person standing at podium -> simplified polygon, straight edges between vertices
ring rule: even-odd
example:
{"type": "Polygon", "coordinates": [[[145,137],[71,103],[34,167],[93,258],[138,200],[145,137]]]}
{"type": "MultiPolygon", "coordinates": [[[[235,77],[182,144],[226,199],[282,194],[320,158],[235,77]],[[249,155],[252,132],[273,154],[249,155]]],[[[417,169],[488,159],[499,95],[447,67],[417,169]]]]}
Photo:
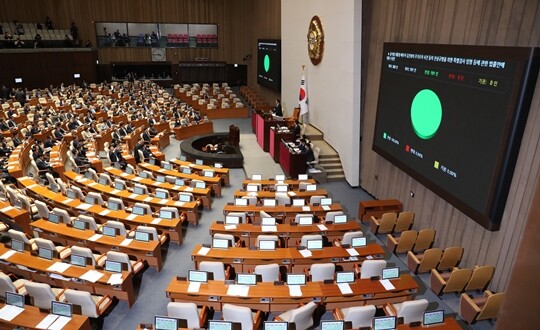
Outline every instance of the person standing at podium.
{"type": "Polygon", "coordinates": [[[282,107],[279,99],[276,99],[275,102],[275,106],[273,110],[273,115],[281,117],[283,117],[282,107]]]}

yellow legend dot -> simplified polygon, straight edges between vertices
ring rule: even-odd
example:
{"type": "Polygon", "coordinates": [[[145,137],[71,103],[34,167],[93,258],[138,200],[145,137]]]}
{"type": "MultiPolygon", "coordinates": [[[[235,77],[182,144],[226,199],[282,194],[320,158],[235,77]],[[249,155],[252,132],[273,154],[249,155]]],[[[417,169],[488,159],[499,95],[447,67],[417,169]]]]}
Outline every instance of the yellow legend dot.
{"type": "Polygon", "coordinates": [[[434,162],[434,166],[437,170],[439,167],[439,162],[437,161],[434,162]]]}

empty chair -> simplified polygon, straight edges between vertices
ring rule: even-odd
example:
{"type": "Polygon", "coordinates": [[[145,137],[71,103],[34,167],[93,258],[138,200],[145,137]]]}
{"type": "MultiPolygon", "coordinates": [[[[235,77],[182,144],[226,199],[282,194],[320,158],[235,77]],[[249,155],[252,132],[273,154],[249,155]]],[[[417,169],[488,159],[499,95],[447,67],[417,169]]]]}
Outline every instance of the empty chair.
{"type": "MultiPolygon", "coordinates": [[[[129,235],[128,231],[123,223],[119,221],[109,220],[104,224],[104,227],[111,227],[116,229],[117,235],[125,237],[129,235]]],[[[103,228],[102,226],[102,230],[103,232],[103,228]]]]}
{"type": "Polygon", "coordinates": [[[199,263],[199,270],[209,272],[213,274],[213,279],[217,281],[221,281],[228,280],[230,275],[230,266],[227,266],[227,270],[222,262],[210,261],[203,261],[199,263]]]}
{"type": "Polygon", "coordinates": [[[138,226],[136,230],[137,231],[147,233],[149,234],[150,240],[159,241],[161,245],[162,244],[166,243],[169,237],[166,233],[159,234],[156,228],[155,227],[143,226],[138,226]]]}
{"type": "Polygon", "coordinates": [[[402,303],[397,303],[393,304],[389,303],[385,305],[384,309],[387,315],[395,316],[399,318],[402,317],[404,324],[408,324],[412,322],[418,322],[423,320],[423,315],[428,305],[428,299],[419,299],[417,300],[406,301],[402,303]]]}
{"type": "Polygon", "coordinates": [[[263,320],[262,316],[262,312],[259,310],[253,313],[249,307],[238,306],[231,304],[226,303],[222,307],[222,314],[223,320],[228,321],[236,322],[241,324],[241,330],[248,330],[259,329],[261,325],[263,320]]]}
{"type": "Polygon", "coordinates": [[[275,199],[278,205],[282,206],[289,205],[291,204],[291,200],[289,196],[285,193],[276,193],[275,195],[275,199]]]}
{"type": "Polygon", "coordinates": [[[114,178],[114,185],[117,189],[121,187],[120,191],[121,190],[127,190],[127,186],[126,181],[125,181],[121,179],[116,178],[115,180],[114,178]]]}
{"type": "Polygon", "coordinates": [[[18,279],[13,276],[13,278],[6,274],[0,271],[0,297],[4,298],[6,292],[18,293],[19,294],[26,295],[26,290],[24,286],[28,280],[24,279],[18,279]]]}
{"type": "Polygon", "coordinates": [[[75,195],[76,198],[80,200],[84,200],[85,196],[85,195],[81,189],[79,187],[75,186],[71,186],[70,189],[72,189],[74,191],[75,195]]]}
{"type": "Polygon", "coordinates": [[[342,245],[345,244],[351,245],[352,241],[353,238],[364,237],[364,235],[362,231],[355,231],[351,232],[348,232],[344,233],[341,243],[342,245]]]}
{"type": "Polygon", "coordinates": [[[264,282],[270,282],[279,281],[280,279],[280,268],[278,264],[274,263],[274,264],[259,265],[255,266],[253,273],[260,275],[261,275],[263,283],[264,282]]]}
{"type": "Polygon", "coordinates": [[[112,180],[110,176],[106,173],[100,173],[99,176],[99,182],[106,185],[110,185],[112,184],[112,180]]]}
{"type": "Polygon", "coordinates": [[[6,188],[7,196],[11,204],[14,205],[18,202],[17,191],[12,188],[13,187],[7,186],[6,188]]]}
{"type": "Polygon", "coordinates": [[[311,205],[320,204],[322,199],[325,198],[326,198],[326,196],[314,195],[310,197],[309,204],[311,205]]]}
{"type": "Polygon", "coordinates": [[[376,311],[376,307],[373,305],[367,305],[363,306],[355,306],[347,308],[336,308],[333,313],[334,319],[339,320],[343,320],[346,322],[351,322],[354,329],[364,327],[371,327],[373,318],[374,318],[376,311]]]}
{"type": "Polygon", "coordinates": [[[30,198],[25,195],[18,193],[17,192],[17,196],[22,205],[23,208],[31,214],[32,219],[39,219],[39,215],[38,210],[36,206],[31,204],[30,198]]]}
{"type": "Polygon", "coordinates": [[[407,264],[409,269],[416,274],[421,273],[429,272],[436,267],[440,260],[443,254],[442,249],[438,248],[432,248],[425,251],[424,253],[416,255],[410,251],[408,252],[407,257],[407,264]]]}
{"type": "Polygon", "coordinates": [[[100,193],[94,192],[89,192],[87,195],[87,197],[91,197],[95,200],[97,205],[104,206],[105,204],[103,198],[100,193]]]}
{"type": "Polygon", "coordinates": [[[258,235],[256,240],[257,248],[259,245],[259,243],[261,240],[266,241],[275,241],[276,247],[280,247],[281,244],[280,243],[279,237],[276,235],[258,235]]]}
{"type": "Polygon", "coordinates": [[[204,328],[209,316],[210,309],[206,306],[202,306],[200,309],[195,303],[183,302],[169,302],[167,306],[167,312],[169,317],[187,320],[187,328],[204,328]]]}
{"type": "Polygon", "coordinates": [[[494,272],[495,268],[494,266],[487,265],[485,266],[476,266],[473,271],[471,277],[464,290],[467,291],[475,290],[482,291],[486,290],[490,282],[494,272]]]}
{"type": "Polygon", "coordinates": [[[366,260],[362,262],[362,263],[360,271],[360,278],[362,279],[369,278],[377,276],[377,277],[381,277],[382,275],[382,271],[387,265],[387,261],[385,260],[366,260]]]}
{"type": "Polygon", "coordinates": [[[126,208],[124,204],[123,203],[122,199],[114,197],[110,197],[107,202],[107,206],[108,204],[109,208],[111,204],[115,204],[118,205],[118,210],[125,210],[126,208]]]}
{"type": "Polygon", "coordinates": [[[294,323],[296,329],[308,329],[313,326],[313,314],[318,305],[313,302],[310,302],[306,304],[295,309],[290,310],[283,313],[275,317],[275,321],[285,321],[290,323],[294,323]]]}
{"type": "Polygon", "coordinates": [[[108,251],[105,256],[99,259],[98,263],[102,268],[105,264],[106,259],[107,260],[119,262],[126,265],[128,271],[134,274],[138,274],[142,269],[143,271],[144,264],[143,260],[130,260],[129,256],[126,253],[114,251],[108,251]]]}
{"type": "Polygon", "coordinates": [[[35,202],[34,203],[37,208],[39,217],[42,219],[48,219],[49,215],[49,210],[46,203],[43,202],[39,200],[35,200],[35,202]]]}
{"type": "Polygon", "coordinates": [[[444,271],[451,270],[455,267],[459,266],[464,250],[464,247],[449,247],[443,250],[443,254],[437,268],[438,271],[444,271]]]}
{"type": "Polygon", "coordinates": [[[436,269],[431,269],[430,286],[434,293],[440,296],[444,293],[450,293],[452,292],[459,293],[463,292],[465,287],[469,281],[472,274],[472,269],[465,268],[461,269],[456,268],[450,273],[439,273],[436,269]]]}
{"type": "Polygon", "coordinates": [[[255,196],[243,196],[240,198],[245,199],[248,201],[248,205],[257,205],[258,202],[258,198],[255,196]]]}
{"type": "Polygon", "coordinates": [[[384,233],[391,233],[393,230],[397,220],[397,214],[392,212],[387,212],[389,213],[384,213],[380,219],[371,216],[370,221],[370,227],[371,231],[375,234],[384,233]]]}
{"type": "Polygon", "coordinates": [[[311,183],[307,182],[299,182],[299,190],[304,191],[308,188],[306,187],[311,183]]]}
{"type": "Polygon", "coordinates": [[[77,217],[71,217],[67,211],[63,209],[57,208],[53,208],[52,213],[57,214],[60,218],[63,223],[69,224],[77,217]]]}
{"type": "Polygon", "coordinates": [[[51,187],[56,184],[56,182],[54,178],[51,173],[47,172],[46,174],[45,172],[45,175],[48,181],[49,185],[49,187],[51,187]]]}
{"type": "Polygon", "coordinates": [[[311,281],[316,282],[321,282],[325,280],[333,280],[335,275],[335,264],[333,263],[321,263],[319,264],[312,264],[309,270],[309,274],[311,278],[311,281]]]}
{"type": "Polygon", "coordinates": [[[325,216],[325,221],[328,222],[332,222],[333,224],[335,216],[339,215],[343,215],[345,213],[342,211],[329,211],[331,212],[327,212],[325,216]]]}
{"type": "Polygon", "coordinates": [[[496,319],[501,305],[504,298],[504,293],[493,293],[488,290],[484,292],[484,297],[472,298],[463,292],[460,299],[460,317],[468,323],[473,324],[479,321],[489,319],[496,319]]]}
{"type": "Polygon", "coordinates": [[[97,318],[101,316],[111,305],[113,301],[109,295],[101,296],[97,295],[93,295],[88,292],[70,289],[66,289],[64,292],[65,300],[69,303],[81,306],[81,314],[93,318],[97,318]]]}
{"type": "Polygon", "coordinates": [[[34,239],[29,238],[25,233],[14,229],[9,229],[8,232],[8,236],[13,240],[17,240],[22,242],[28,245],[33,251],[37,250],[37,245],[35,245],[34,240],[34,239]]]}
{"type": "Polygon", "coordinates": [[[93,217],[80,214],[77,219],[86,223],[87,223],[87,228],[94,231],[98,231],[101,229],[101,225],[98,225],[93,217]]]}
{"type": "Polygon", "coordinates": [[[97,182],[99,181],[99,178],[97,173],[94,169],[90,168],[88,170],[89,174],[90,172],[91,178],[91,179],[97,182]]]}
{"type": "Polygon", "coordinates": [[[408,230],[401,233],[400,237],[395,237],[390,234],[387,234],[386,244],[389,250],[397,254],[401,253],[405,253],[412,250],[417,240],[418,233],[414,230],[408,230]]]}
{"type": "Polygon", "coordinates": [[[95,266],[104,255],[98,254],[94,254],[91,249],[90,249],[86,247],[82,247],[73,245],[72,247],[71,245],[71,251],[72,255],[84,256],[85,257],[91,261],[92,266],[95,266]]]}
{"type": "Polygon", "coordinates": [[[42,238],[34,238],[34,242],[38,248],[42,248],[50,250],[54,252],[56,252],[57,256],[61,259],[65,259],[71,255],[71,249],[68,247],[61,246],[57,246],[50,240],[42,238]]]}
{"type": "Polygon", "coordinates": [[[410,211],[402,211],[404,212],[400,212],[397,218],[395,226],[393,232],[399,233],[403,231],[411,229],[411,228],[413,224],[415,213],[410,211]]]}
{"type": "Polygon", "coordinates": [[[49,310],[51,307],[51,302],[56,301],[65,302],[64,291],[66,289],[55,288],[51,288],[51,286],[45,283],[33,282],[29,281],[25,283],[25,288],[29,296],[31,297],[33,305],[39,308],[49,310]]]}
{"type": "Polygon", "coordinates": [[[301,237],[300,246],[308,247],[307,246],[309,245],[307,244],[308,240],[322,240],[322,235],[318,234],[307,234],[309,235],[304,235],[301,237]]]}
{"type": "Polygon", "coordinates": [[[418,236],[415,243],[413,248],[413,252],[417,253],[418,252],[422,252],[432,247],[435,237],[435,231],[434,229],[426,228],[428,229],[423,229],[418,232],[418,236]]]}

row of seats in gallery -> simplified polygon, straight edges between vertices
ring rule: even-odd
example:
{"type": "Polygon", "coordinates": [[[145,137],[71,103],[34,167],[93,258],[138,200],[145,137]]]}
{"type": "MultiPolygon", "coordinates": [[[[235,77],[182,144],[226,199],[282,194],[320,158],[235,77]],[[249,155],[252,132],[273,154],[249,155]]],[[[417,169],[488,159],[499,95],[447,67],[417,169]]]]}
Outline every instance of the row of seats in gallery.
{"type": "Polygon", "coordinates": [[[434,243],[436,231],[430,228],[426,228],[419,231],[413,230],[406,230],[400,233],[399,236],[396,233],[395,235],[387,234],[386,245],[389,250],[393,253],[398,254],[406,253],[410,251],[417,253],[422,252],[432,247],[433,243],[434,243]]]}
{"type": "Polygon", "coordinates": [[[404,211],[399,213],[391,212],[383,213],[380,218],[373,216],[370,217],[370,229],[375,235],[380,234],[386,234],[399,233],[403,231],[411,229],[413,225],[415,216],[414,212],[408,211],[404,211]]]}

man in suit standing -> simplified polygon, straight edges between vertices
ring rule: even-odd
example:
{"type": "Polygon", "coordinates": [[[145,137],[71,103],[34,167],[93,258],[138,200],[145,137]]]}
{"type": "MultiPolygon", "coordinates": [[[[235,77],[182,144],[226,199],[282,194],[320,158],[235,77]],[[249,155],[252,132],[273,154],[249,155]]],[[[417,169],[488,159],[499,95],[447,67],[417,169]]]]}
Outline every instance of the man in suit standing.
{"type": "Polygon", "coordinates": [[[115,145],[113,149],[109,152],[109,157],[112,164],[116,163],[120,164],[120,168],[124,171],[127,166],[127,162],[122,155],[121,148],[117,145],[115,145]]]}
{"type": "Polygon", "coordinates": [[[276,116],[283,117],[282,107],[279,99],[276,99],[275,102],[275,106],[273,112],[274,115],[276,116]]]}

